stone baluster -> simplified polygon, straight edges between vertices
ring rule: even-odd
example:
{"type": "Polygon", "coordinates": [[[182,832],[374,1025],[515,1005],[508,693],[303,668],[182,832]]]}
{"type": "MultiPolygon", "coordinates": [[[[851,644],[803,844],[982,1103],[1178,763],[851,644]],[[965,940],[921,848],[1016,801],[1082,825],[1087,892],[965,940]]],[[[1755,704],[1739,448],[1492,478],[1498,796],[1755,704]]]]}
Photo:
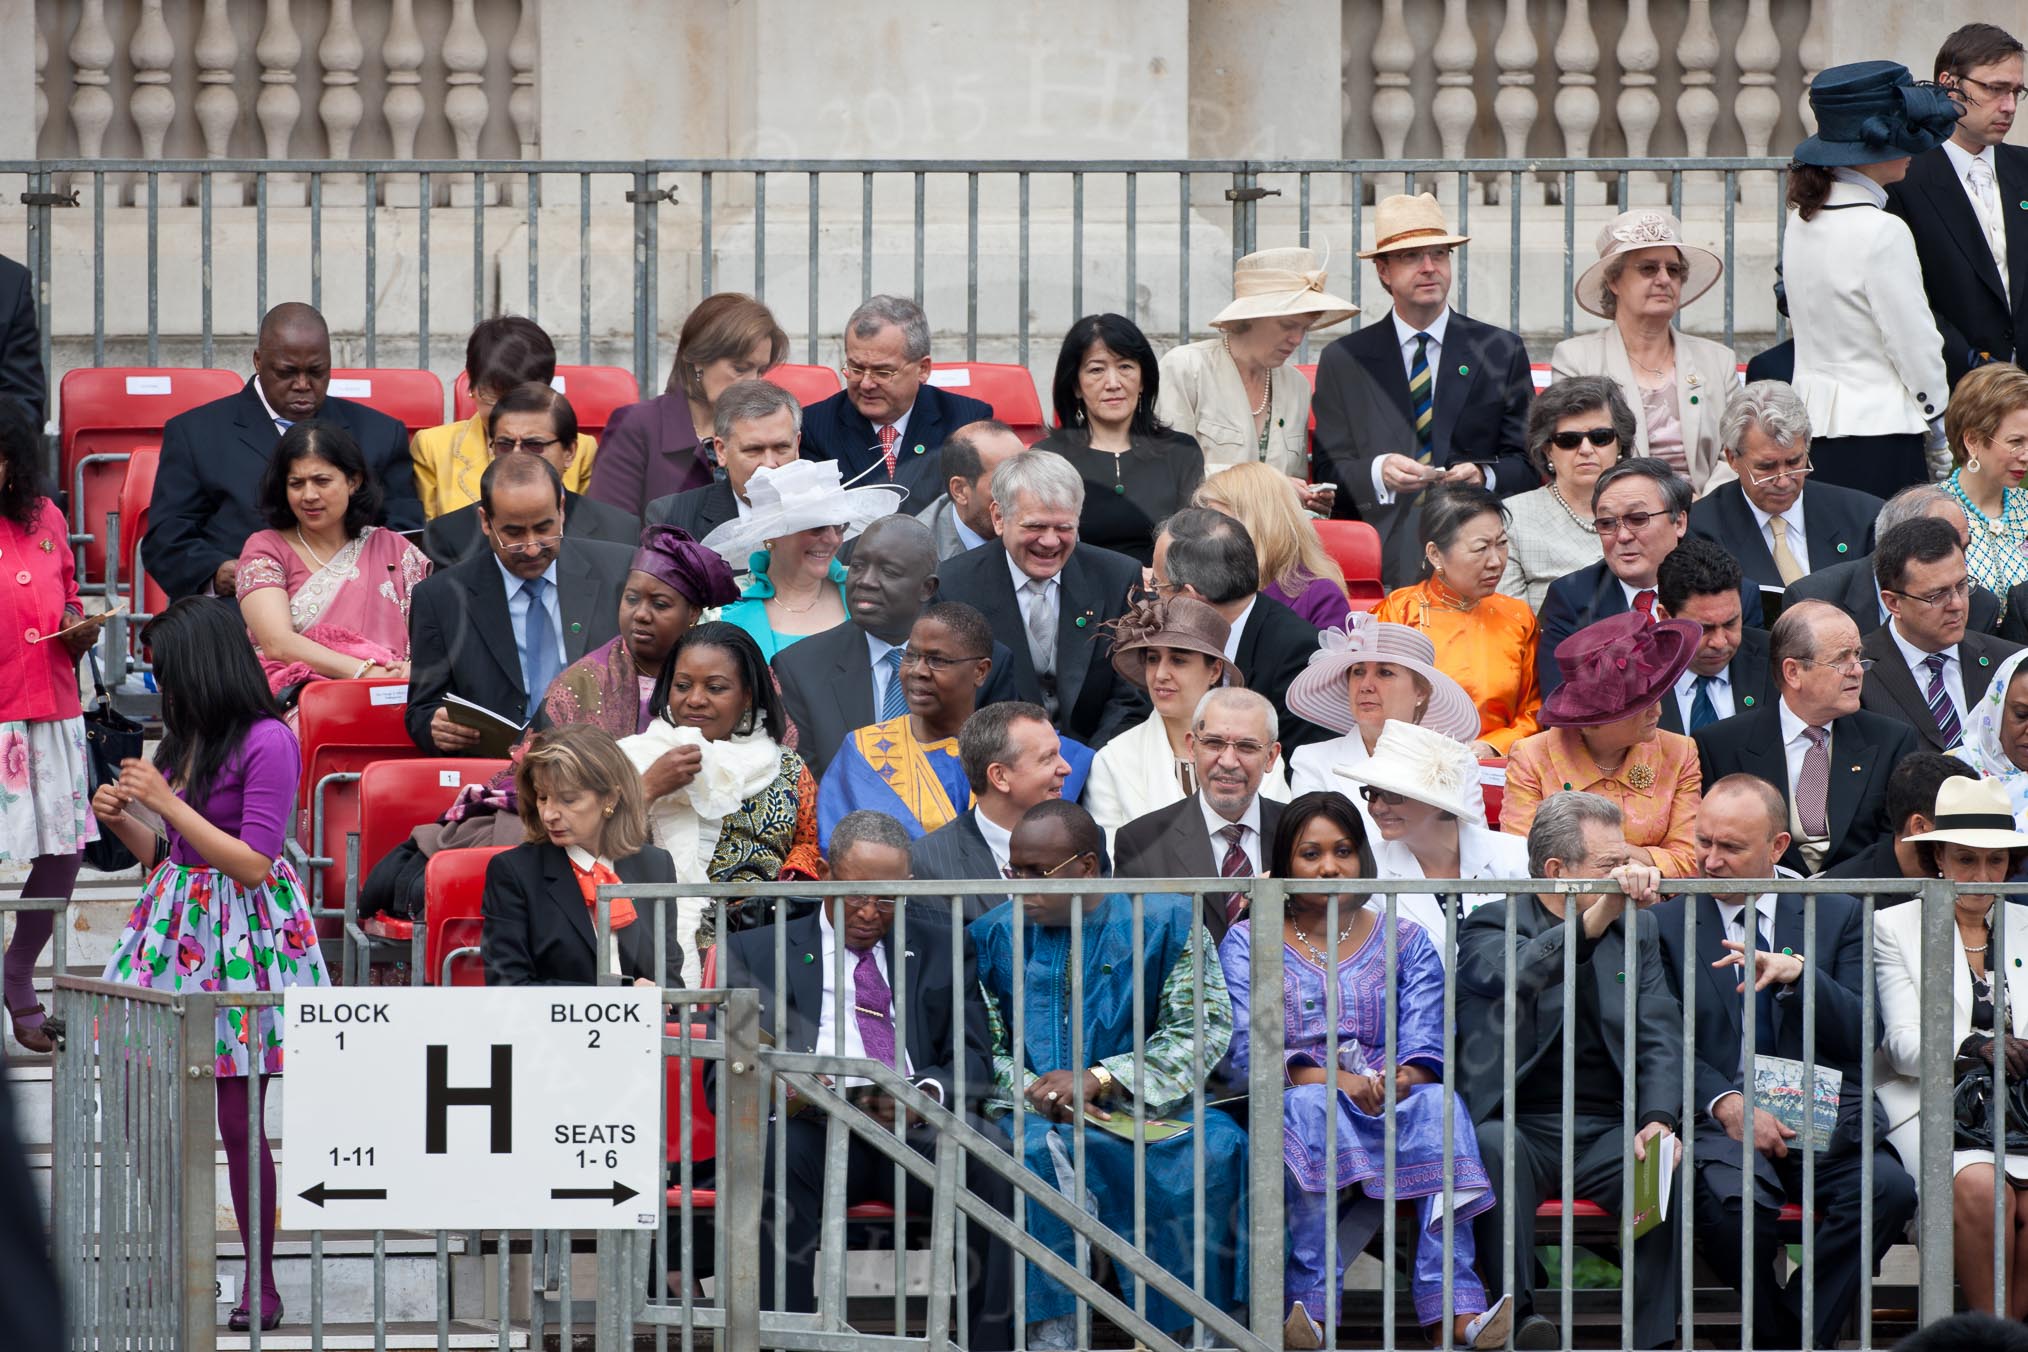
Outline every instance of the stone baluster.
{"type": "MultiPolygon", "coordinates": [[[[336,161],[351,158],[354,132],[363,118],[363,101],[357,88],[364,50],[353,16],[353,0],[332,0],[327,28],[317,50],[324,86],[317,108],[326,133],[327,157],[336,161]]],[[[364,201],[363,177],[352,174],[323,176],[322,200],[331,204],[358,204],[364,201]]]]}
{"type": "Polygon", "coordinates": [[[1808,99],[1808,86],[1823,69],[1828,58],[1829,44],[1824,0],[1810,0],[1807,22],[1798,44],[1798,56],[1802,67],[1803,88],[1798,101],[1799,112],[1805,135],[1814,135],[1817,129],[1816,119],[1808,99]]]}
{"type": "MultiPolygon", "coordinates": [[[[239,102],[235,89],[236,69],[240,54],[238,40],[229,19],[226,0],[206,0],[193,51],[198,67],[199,90],[193,105],[203,140],[205,157],[213,160],[230,158],[232,136],[239,119],[239,102]]],[[[217,207],[243,204],[241,176],[216,172],[211,177],[213,205],[217,207]]]]}
{"type": "MultiPolygon", "coordinates": [[[[483,86],[488,47],[474,15],[474,0],[452,0],[451,22],[441,47],[448,85],[444,105],[445,117],[452,127],[456,157],[463,159],[478,158],[480,136],[489,113],[489,100],[483,86]]],[[[469,175],[460,174],[452,176],[450,201],[455,205],[471,205],[473,186],[469,175]]],[[[487,202],[496,201],[498,184],[489,180],[485,185],[487,202]]]]}
{"type": "MultiPolygon", "coordinates": [[[[167,130],[175,115],[176,99],[170,87],[170,68],[175,56],[175,42],[164,20],[162,0],[142,0],[139,17],[130,41],[129,54],[133,69],[133,87],[130,98],[130,112],[140,137],[142,159],[161,159],[167,130]]],[[[183,204],[181,183],[158,180],[158,202],[165,206],[183,204]]],[[[129,204],[144,207],[148,199],[145,175],[135,175],[128,189],[129,204]]]]}
{"type": "MultiPolygon", "coordinates": [[[[383,114],[390,130],[393,160],[413,160],[417,130],[424,115],[424,101],[420,91],[420,68],[425,52],[415,23],[413,0],[392,0],[389,22],[380,53],[386,69],[383,114]]],[[[381,201],[388,206],[415,206],[419,199],[419,180],[402,176],[381,183],[381,201]]]]}
{"type": "Polygon", "coordinates": [[[1381,144],[1381,158],[1391,159],[1403,157],[1407,133],[1415,117],[1414,97],[1410,91],[1414,46],[1403,17],[1403,0],[1382,0],[1382,16],[1372,49],[1375,91],[1372,100],[1372,119],[1381,144]]]}
{"type": "MultiPolygon", "coordinates": [[[[1781,58],[1781,45],[1771,20],[1769,0],[1749,0],[1746,16],[1733,50],[1740,72],[1740,88],[1733,103],[1749,157],[1768,155],[1772,134],[1781,112],[1781,99],[1776,89],[1776,70],[1781,58]]],[[[1775,200],[1777,179],[1774,174],[1753,174],[1740,176],[1741,201],[1770,206],[1775,200]]]]}
{"type": "Polygon", "coordinates": [[[47,153],[41,145],[41,134],[47,118],[48,102],[44,82],[49,53],[48,43],[41,27],[38,23],[35,28],[34,46],[35,92],[34,98],[35,112],[36,142],[38,154],[47,153]]]}
{"type": "MultiPolygon", "coordinates": [[[[1621,87],[1616,102],[1617,117],[1626,142],[1626,153],[1631,159],[1649,156],[1653,131],[1660,119],[1661,105],[1655,89],[1660,53],[1658,40],[1650,22],[1648,0],[1629,0],[1626,20],[1615,50],[1621,73],[1621,87]]],[[[1628,200],[1619,204],[1623,210],[1637,204],[1652,205],[1666,200],[1666,177],[1646,172],[1627,175],[1628,200]]]]}
{"type": "MultiPolygon", "coordinates": [[[[256,101],[255,115],[263,130],[266,158],[277,161],[289,158],[291,137],[301,113],[301,101],[295,87],[302,46],[290,14],[290,0],[267,0],[265,23],[256,41],[255,54],[261,65],[261,91],[256,101]]],[[[305,184],[295,175],[279,173],[267,176],[267,202],[272,206],[302,205],[306,200],[305,184]]]]}
{"type": "MultiPolygon", "coordinates": [[[[1685,135],[1686,153],[1692,159],[1707,155],[1711,131],[1719,115],[1719,103],[1715,90],[1715,69],[1720,52],[1717,36],[1711,22],[1710,0],[1687,0],[1686,25],[1676,47],[1681,86],[1677,102],[1677,114],[1685,135]]],[[[1722,197],[1722,184],[1715,176],[1706,174],[1684,174],[1683,203],[1711,204],[1722,197]]]]}
{"type": "MultiPolygon", "coordinates": [[[[1568,0],[1563,25],[1552,50],[1559,70],[1559,89],[1552,108],[1563,135],[1565,157],[1582,158],[1590,155],[1590,137],[1600,117],[1600,101],[1596,89],[1596,73],[1600,52],[1589,14],[1589,0],[1568,0]]],[[[1605,201],[1605,183],[1597,174],[1576,174],[1574,186],[1577,205],[1599,205],[1605,201]]]]}
{"type": "Polygon", "coordinates": [[[73,68],[73,90],[69,104],[70,119],[76,138],[79,158],[97,158],[103,154],[103,136],[114,112],[108,88],[108,69],[115,55],[114,41],[105,21],[104,0],[82,0],[78,24],[66,51],[73,68]]]}
{"type": "MultiPolygon", "coordinates": [[[[1436,90],[1431,111],[1439,132],[1444,158],[1463,159],[1468,153],[1468,140],[1478,112],[1474,73],[1478,49],[1469,24],[1466,0],[1444,0],[1444,19],[1431,52],[1437,68],[1436,90]]],[[[1459,182],[1454,174],[1438,175],[1436,185],[1439,198],[1447,203],[1455,202],[1459,182]]]]}
{"type": "MultiPolygon", "coordinates": [[[[519,22],[507,48],[512,84],[508,107],[523,160],[539,160],[539,106],[536,86],[538,62],[536,0],[521,0],[519,22]]],[[[526,204],[526,179],[515,179],[504,185],[504,196],[517,204],[526,204]]]]}
{"type": "MultiPolygon", "coordinates": [[[[1504,23],[1495,42],[1494,55],[1501,72],[1498,78],[1499,89],[1494,99],[1494,114],[1502,129],[1505,157],[1520,160],[1528,155],[1528,139],[1539,113],[1539,103],[1534,91],[1535,69],[1539,51],[1527,12],[1527,0],[1507,0],[1504,23]]],[[[1507,180],[1500,178],[1490,183],[1490,199],[1499,202],[1507,180]]]]}

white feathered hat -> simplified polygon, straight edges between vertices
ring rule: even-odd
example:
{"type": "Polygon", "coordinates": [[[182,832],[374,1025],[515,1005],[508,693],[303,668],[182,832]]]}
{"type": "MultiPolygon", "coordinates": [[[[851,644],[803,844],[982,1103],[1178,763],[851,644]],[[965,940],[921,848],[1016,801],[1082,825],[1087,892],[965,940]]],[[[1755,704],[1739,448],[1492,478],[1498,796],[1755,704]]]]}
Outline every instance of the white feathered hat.
{"type": "Polygon", "coordinates": [[[1479,763],[1469,746],[1432,729],[1397,720],[1386,722],[1369,759],[1355,765],[1334,767],[1334,772],[1343,777],[1441,809],[1466,820],[1483,820],[1484,802],[1479,763]]]}

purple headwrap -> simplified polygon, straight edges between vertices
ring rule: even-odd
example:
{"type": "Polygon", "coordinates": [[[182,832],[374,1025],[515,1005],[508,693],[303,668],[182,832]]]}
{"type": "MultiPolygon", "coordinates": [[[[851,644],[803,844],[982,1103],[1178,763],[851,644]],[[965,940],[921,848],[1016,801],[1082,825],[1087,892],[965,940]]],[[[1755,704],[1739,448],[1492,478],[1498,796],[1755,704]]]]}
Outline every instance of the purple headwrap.
{"type": "Polygon", "coordinates": [[[724,606],[738,599],[739,592],[730,569],[718,553],[696,542],[685,530],[669,525],[656,523],[645,526],[630,568],[646,573],[672,587],[699,609],[724,606]]]}

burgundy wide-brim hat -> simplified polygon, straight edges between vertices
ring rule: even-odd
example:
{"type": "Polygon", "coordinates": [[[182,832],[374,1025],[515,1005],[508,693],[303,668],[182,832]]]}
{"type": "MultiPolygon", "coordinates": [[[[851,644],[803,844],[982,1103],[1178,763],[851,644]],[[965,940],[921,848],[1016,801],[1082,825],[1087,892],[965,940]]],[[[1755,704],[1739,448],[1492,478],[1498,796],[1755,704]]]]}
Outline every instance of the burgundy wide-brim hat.
{"type": "Polygon", "coordinates": [[[1635,610],[1592,623],[1559,643],[1553,653],[1563,682],[1543,703],[1537,720],[1543,727],[1601,727],[1645,710],[1661,700],[1690,665],[1702,636],[1702,625],[1692,620],[1671,619],[1652,623],[1635,610]]]}

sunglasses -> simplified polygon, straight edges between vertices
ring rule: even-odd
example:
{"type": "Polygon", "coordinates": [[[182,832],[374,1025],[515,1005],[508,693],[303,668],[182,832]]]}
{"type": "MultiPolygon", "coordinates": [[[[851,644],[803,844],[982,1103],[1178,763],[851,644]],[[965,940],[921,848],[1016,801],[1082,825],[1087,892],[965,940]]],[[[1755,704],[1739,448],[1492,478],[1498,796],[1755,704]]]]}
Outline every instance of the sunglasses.
{"type": "Polygon", "coordinates": [[[1361,787],[1361,796],[1370,805],[1377,802],[1392,806],[1399,806],[1409,801],[1408,795],[1381,789],[1370,785],[1361,787]]]}
{"type": "Polygon", "coordinates": [[[1602,448],[1614,444],[1618,439],[1613,427],[1595,427],[1583,430],[1560,431],[1550,436],[1550,443],[1559,449],[1567,451],[1576,449],[1584,442],[1589,441],[1592,446],[1602,448]]]}

